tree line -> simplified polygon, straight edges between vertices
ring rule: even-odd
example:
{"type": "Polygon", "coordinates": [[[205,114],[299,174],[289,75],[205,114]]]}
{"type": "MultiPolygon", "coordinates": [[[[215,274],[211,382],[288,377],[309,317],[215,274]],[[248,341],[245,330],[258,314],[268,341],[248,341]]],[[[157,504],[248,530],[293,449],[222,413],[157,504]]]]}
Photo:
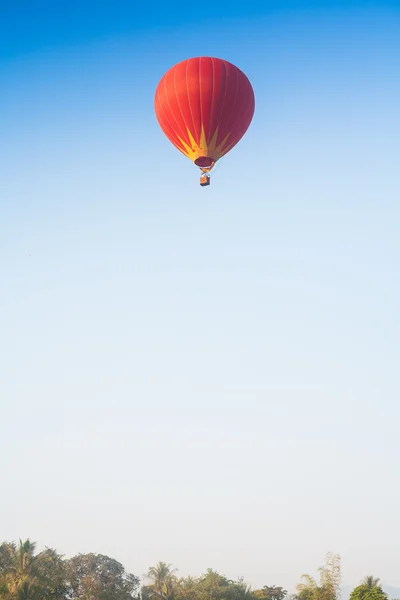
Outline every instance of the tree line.
{"type": "MultiPolygon", "coordinates": [[[[127,572],[121,563],[105,555],[92,553],[78,555],[68,559],[53,549],[46,547],[42,552],[36,552],[36,544],[28,540],[18,542],[3,542],[0,546],[0,600],[7,600],[339,600],[341,579],[340,556],[336,554],[327,554],[324,566],[319,568],[319,581],[308,575],[303,575],[295,593],[288,596],[287,590],[275,585],[265,585],[259,589],[252,589],[241,577],[234,582],[210,568],[199,577],[178,577],[176,569],[163,561],[151,567],[146,574],[148,583],[142,586],[139,576],[127,572]]],[[[368,576],[351,593],[350,600],[389,600],[376,577],[368,576]]]]}

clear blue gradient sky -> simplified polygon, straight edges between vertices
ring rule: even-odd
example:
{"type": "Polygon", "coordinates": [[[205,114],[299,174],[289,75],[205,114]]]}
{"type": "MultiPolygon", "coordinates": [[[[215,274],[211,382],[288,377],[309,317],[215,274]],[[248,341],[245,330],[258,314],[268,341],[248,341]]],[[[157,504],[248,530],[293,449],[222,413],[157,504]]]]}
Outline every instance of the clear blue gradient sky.
{"type": "Polygon", "coordinates": [[[342,555],[344,585],[351,586],[371,572],[387,585],[400,587],[400,443],[399,201],[400,7],[398,2],[221,1],[204,10],[197,4],[112,1],[59,2],[2,2],[0,25],[0,336],[1,466],[0,522],[2,539],[30,538],[69,554],[90,551],[110,554],[138,575],[160,559],[175,564],[182,574],[199,574],[210,566],[233,578],[242,574],[253,586],[280,584],[292,591],[303,572],[315,573],[329,549],[342,555]],[[158,79],[176,62],[195,55],[215,55],[235,63],[247,73],[256,91],[256,114],[246,137],[221,163],[208,189],[199,188],[197,169],[165,140],[153,114],[153,96],[158,79]]]}

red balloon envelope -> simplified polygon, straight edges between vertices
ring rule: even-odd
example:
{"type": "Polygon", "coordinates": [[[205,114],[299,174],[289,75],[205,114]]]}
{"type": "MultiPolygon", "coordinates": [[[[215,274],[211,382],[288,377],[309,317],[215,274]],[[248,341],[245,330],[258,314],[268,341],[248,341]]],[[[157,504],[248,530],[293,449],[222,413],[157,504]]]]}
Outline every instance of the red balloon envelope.
{"type": "Polygon", "coordinates": [[[248,129],[254,114],[255,102],[253,89],[246,75],[234,65],[224,60],[210,57],[197,57],[180,62],[165,73],[157,87],[155,95],[155,110],[157,119],[161,128],[169,140],[186,156],[201,168],[208,171],[216,162],[236,145],[248,129]]]}

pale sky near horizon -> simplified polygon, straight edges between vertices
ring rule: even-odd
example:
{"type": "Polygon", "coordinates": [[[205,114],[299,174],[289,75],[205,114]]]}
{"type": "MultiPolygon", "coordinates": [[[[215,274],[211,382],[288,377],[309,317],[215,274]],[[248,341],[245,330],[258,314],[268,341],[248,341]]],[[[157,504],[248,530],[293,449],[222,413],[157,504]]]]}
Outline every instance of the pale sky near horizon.
{"type": "Polygon", "coordinates": [[[243,576],[252,586],[281,585],[292,592],[304,571],[314,575],[329,550],[341,554],[344,586],[352,586],[369,573],[400,592],[400,492],[399,273],[400,6],[399,2],[279,1],[218,2],[207,15],[199,6],[102,0],[58,6],[48,0],[6,2],[0,18],[0,392],[2,492],[0,496],[0,539],[30,538],[69,555],[91,551],[111,555],[139,576],[160,559],[174,564],[182,575],[198,575],[210,566],[232,578],[243,576]],[[164,137],[154,117],[153,98],[158,79],[176,62],[197,55],[221,56],[247,73],[256,93],[256,114],[247,135],[222,162],[209,188],[199,188],[197,171],[164,137]]]}

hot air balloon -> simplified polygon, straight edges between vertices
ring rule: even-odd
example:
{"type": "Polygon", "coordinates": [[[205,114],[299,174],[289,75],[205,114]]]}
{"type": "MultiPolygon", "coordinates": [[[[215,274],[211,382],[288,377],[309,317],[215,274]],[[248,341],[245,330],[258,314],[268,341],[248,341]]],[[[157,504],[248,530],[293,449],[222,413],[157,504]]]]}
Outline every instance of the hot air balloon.
{"type": "Polygon", "coordinates": [[[198,166],[202,172],[200,183],[203,187],[211,182],[209,173],[219,159],[230,151],[240,140],[246,132],[253,118],[255,102],[253,89],[247,77],[239,68],[225,60],[211,57],[198,57],[185,60],[175,65],[164,74],[157,87],[155,95],[155,111],[158,122],[163,132],[175,147],[198,166]]]}

